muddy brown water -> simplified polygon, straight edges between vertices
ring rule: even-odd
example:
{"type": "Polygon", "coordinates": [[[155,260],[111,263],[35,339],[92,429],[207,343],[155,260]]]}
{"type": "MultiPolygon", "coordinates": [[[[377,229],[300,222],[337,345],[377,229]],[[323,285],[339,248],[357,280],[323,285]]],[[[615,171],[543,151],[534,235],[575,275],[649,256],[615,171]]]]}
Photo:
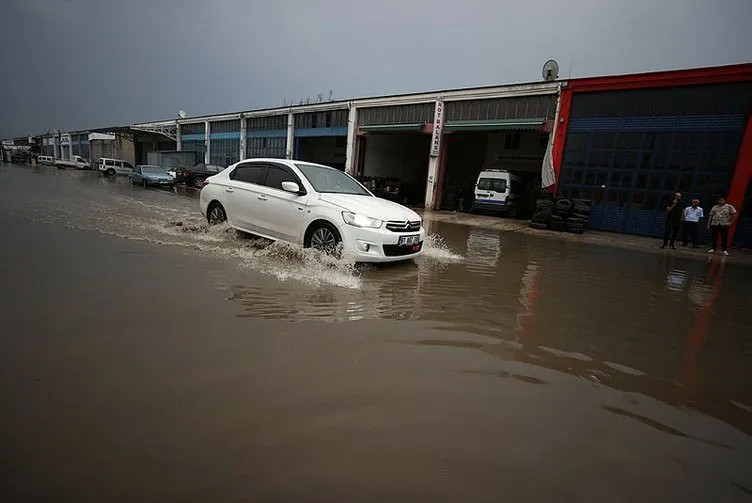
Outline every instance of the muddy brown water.
{"type": "Polygon", "coordinates": [[[131,187],[125,178],[109,179],[90,172],[0,165],[1,276],[0,301],[0,440],[2,501],[48,500],[93,501],[228,501],[233,500],[362,501],[637,500],[734,500],[752,496],[752,270],[749,266],[581,244],[427,220],[430,236],[425,255],[417,261],[386,267],[358,266],[286,245],[249,237],[223,227],[208,229],[199,215],[197,193],[191,189],[169,191],[131,187]]]}

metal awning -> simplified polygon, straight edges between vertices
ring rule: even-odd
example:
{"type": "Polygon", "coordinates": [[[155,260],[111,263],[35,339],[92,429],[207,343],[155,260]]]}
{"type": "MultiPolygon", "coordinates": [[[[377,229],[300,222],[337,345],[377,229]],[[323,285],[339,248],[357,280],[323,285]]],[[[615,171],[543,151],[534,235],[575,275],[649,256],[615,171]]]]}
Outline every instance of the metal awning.
{"type": "Polygon", "coordinates": [[[128,126],[116,126],[104,128],[92,129],[89,132],[97,133],[101,133],[120,136],[131,140],[134,138],[135,132],[145,132],[164,136],[174,141],[177,139],[176,126],[172,124],[152,123],[154,124],[143,124],[128,126]]]}
{"type": "Polygon", "coordinates": [[[540,130],[546,122],[546,118],[534,118],[532,119],[515,119],[493,120],[485,120],[447,121],[444,127],[448,130],[453,131],[482,131],[495,130],[518,131],[533,131],[540,130]]]}
{"type": "Polygon", "coordinates": [[[99,133],[116,136],[122,136],[131,139],[133,138],[133,132],[129,126],[113,126],[109,127],[106,127],[94,129],[89,130],[90,133],[99,133]]]}
{"type": "Polygon", "coordinates": [[[359,130],[366,132],[380,132],[403,131],[421,131],[425,124],[422,121],[417,123],[389,124],[365,125],[360,125],[359,130]]]}

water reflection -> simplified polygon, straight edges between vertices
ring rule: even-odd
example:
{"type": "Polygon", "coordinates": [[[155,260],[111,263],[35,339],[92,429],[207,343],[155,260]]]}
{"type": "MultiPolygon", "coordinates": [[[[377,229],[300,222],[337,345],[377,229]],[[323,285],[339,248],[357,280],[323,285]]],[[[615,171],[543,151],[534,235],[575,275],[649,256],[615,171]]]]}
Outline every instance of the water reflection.
{"type": "Polygon", "coordinates": [[[651,396],[671,405],[704,411],[752,433],[752,339],[749,328],[752,317],[752,268],[725,262],[721,257],[710,257],[708,263],[675,256],[580,244],[433,221],[426,221],[433,237],[420,261],[384,267],[361,267],[324,261],[295,247],[266,245],[227,229],[206,227],[196,207],[195,190],[169,192],[131,187],[124,178],[108,179],[91,172],[48,170],[48,177],[20,170],[1,186],[0,209],[40,222],[102,232],[161,245],[170,244],[257,271],[275,280],[257,284],[243,276],[218,276],[212,280],[217,293],[235,304],[240,318],[268,318],[303,323],[310,321],[343,322],[382,319],[427,321],[447,335],[460,331],[489,337],[476,347],[505,363],[518,362],[558,370],[588,382],[651,396]],[[34,197],[12,189],[13,184],[34,188],[34,197]]]}
{"type": "Polygon", "coordinates": [[[497,263],[501,254],[501,235],[497,232],[482,229],[472,228],[469,232],[466,242],[466,249],[465,262],[467,270],[482,276],[495,276],[497,263]]]}
{"type": "Polygon", "coordinates": [[[698,359],[700,352],[708,337],[710,320],[714,310],[714,306],[720,294],[725,268],[725,262],[721,260],[712,260],[704,281],[693,280],[694,289],[688,293],[688,299],[694,299],[695,308],[692,317],[692,326],[685,336],[687,342],[685,350],[684,364],[679,381],[689,388],[694,389],[698,387],[700,376],[698,365],[698,359]]]}
{"type": "Polygon", "coordinates": [[[666,283],[666,289],[678,292],[682,291],[686,282],[686,275],[685,271],[678,269],[672,269],[667,276],[666,283]]]}
{"type": "Polygon", "coordinates": [[[518,301],[521,306],[521,310],[517,317],[517,324],[515,332],[515,340],[520,341],[524,341],[528,339],[528,334],[532,331],[533,315],[537,302],[539,294],[539,277],[541,270],[537,264],[533,263],[529,263],[526,268],[522,278],[518,301]]]}
{"type": "Polygon", "coordinates": [[[362,269],[360,290],[322,289],[315,293],[302,289],[283,288],[276,292],[235,285],[231,299],[243,305],[243,316],[288,319],[300,322],[308,320],[347,321],[370,319],[417,320],[435,322],[439,330],[468,332],[492,337],[497,343],[481,344],[479,349],[503,359],[548,367],[600,384],[647,395],[676,406],[689,407],[710,413],[752,433],[752,417],[744,407],[752,402],[752,387],[749,380],[752,351],[739,351],[739,346],[750,348],[747,334],[727,324],[718,313],[728,309],[748,322],[748,297],[734,294],[749,287],[750,269],[737,266],[731,280],[726,273],[728,266],[720,259],[705,263],[608,248],[590,248],[551,241],[541,243],[528,236],[494,233],[478,229],[438,225],[437,229],[453,251],[465,251],[464,261],[437,266],[433,260],[421,259],[417,263],[362,269]],[[705,352],[713,336],[720,344],[705,352]]]}

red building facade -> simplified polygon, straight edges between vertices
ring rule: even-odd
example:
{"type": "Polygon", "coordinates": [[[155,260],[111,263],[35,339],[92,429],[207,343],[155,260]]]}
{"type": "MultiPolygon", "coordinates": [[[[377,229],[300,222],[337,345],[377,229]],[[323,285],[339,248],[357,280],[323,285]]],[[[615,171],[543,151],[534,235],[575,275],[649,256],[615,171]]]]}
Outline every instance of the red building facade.
{"type": "Polygon", "coordinates": [[[708,211],[720,195],[741,212],[731,236],[737,246],[752,247],[752,200],[750,188],[752,173],[752,63],[731,66],[570,80],[562,89],[559,119],[554,146],[554,164],[557,180],[557,193],[562,196],[593,200],[590,227],[610,231],[655,236],[662,235],[665,216],[663,200],[675,191],[683,192],[687,202],[694,197],[700,198],[702,206],[708,211]]]}

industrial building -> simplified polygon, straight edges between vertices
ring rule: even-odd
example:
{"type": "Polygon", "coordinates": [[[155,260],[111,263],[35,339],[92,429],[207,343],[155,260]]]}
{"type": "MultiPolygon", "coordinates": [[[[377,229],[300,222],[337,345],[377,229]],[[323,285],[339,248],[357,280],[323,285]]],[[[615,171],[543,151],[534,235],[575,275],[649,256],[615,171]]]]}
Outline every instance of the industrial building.
{"type": "Polygon", "coordinates": [[[559,124],[554,145],[554,159],[559,196],[584,198],[593,201],[589,226],[596,229],[650,236],[661,236],[665,219],[664,197],[677,190],[685,194],[685,201],[697,197],[707,212],[719,196],[724,196],[740,213],[733,242],[737,246],[752,247],[752,91],[752,64],[570,80],[562,89],[559,124]]]}
{"type": "Polygon", "coordinates": [[[432,208],[456,209],[458,196],[470,193],[478,172],[485,167],[503,167],[524,173],[530,178],[538,177],[549,134],[552,130],[560,82],[536,83],[433,92],[319,103],[177,120],[178,149],[195,151],[199,162],[227,165],[249,157],[292,158],[331,165],[362,179],[377,177],[398,179],[409,187],[407,203],[432,208]],[[437,110],[442,114],[438,128],[445,134],[435,135],[437,110]]]}
{"type": "Polygon", "coordinates": [[[661,236],[665,217],[663,198],[677,190],[685,193],[685,198],[698,197],[707,211],[721,194],[741,212],[732,241],[738,246],[752,247],[752,64],[459,89],[306,104],[41,136],[41,151],[62,158],[70,155],[119,157],[134,163],[146,162],[148,152],[158,150],[194,151],[196,162],[227,166],[242,159],[255,157],[292,158],[326,164],[342,169],[365,182],[378,178],[399,180],[406,189],[404,203],[436,210],[467,209],[476,177],[482,169],[503,168],[518,174],[532,190],[540,182],[542,160],[551,139],[557,196],[592,200],[590,228],[649,236],[661,236]]]}
{"type": "Polygon", "coordinates": [[[168,121],[167,126],[120,126],[77,131],[63,132],[56,131],[36,136],[35,139],[39,146],[39,155],[51,156],[56,159],[70,160],[73,155],[78,155],[89,160],[96,165],[100,158],[113,158],[125,160],[133,164],[146,163],[148,153],[153,151],[176,150],[175,121],[168,121]]]}

